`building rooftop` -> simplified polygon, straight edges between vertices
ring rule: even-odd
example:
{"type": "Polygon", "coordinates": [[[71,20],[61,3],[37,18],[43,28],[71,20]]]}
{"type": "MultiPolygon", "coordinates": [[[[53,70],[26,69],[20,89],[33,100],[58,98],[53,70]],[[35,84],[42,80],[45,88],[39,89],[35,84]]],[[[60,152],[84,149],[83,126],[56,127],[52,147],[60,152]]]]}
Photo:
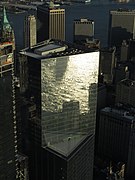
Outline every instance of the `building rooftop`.
{"type": "Polygon", "coordinates": [[[66,50],[67,46],[63,45],[62,47],[60,44],[47,44],[49,45],[38,47],[40,48],[37,48],[33,51],[37,54],[42,55],[48,55],[48,54],[56,52],[56,53],[66,50]]]}
{"type": "Polygon", "coordinates": [[[78,134],[72,135],[74,134],[68,135],[67,133],[67,136],[64,132],[63,136],[61,133],[61,140],[57,140],[57,138],[58,134],[52,134],[51,136],[51,133],[45,135],[51,137],[56,140],[54,141],[56,142],[51,143],[51,142],[47,144],[47,148],[48,147],[53,150],[67,157],[67,155],[68,157],[77,146],[78,148],[78,145],[88,136],[86,135],[78,134]]]}
{"type": "Polygon", "coordinates": [[[110,13],[113,14],[122,14],[127,15],[125,14],[129,15],[130,14],[135,15],[135,10],[124,8],[120,8],[117,10],[111,10],[110,13]]]}
{"type": "Polygon", "coordinates": [[[116,48],[114,47],[110,48],[106,47],[103,48],[102,47],[100,51],[103,52],[112,53],[116,51],[116,48]]]}
{"type": "Polygon", "coordinates": [[[41,42],[36,45],[29,48],[24,49],[20,51],[20,54],[35,58],[36,59],[41,59],[53,57],[65,56],[79,54],[83,53],[92,52],[98,51],[98,50],[87,48],[83,46],[71,44],[62,41],[56,40],[48,40],[41,42]]]}
{"type": "Polygon", "coordinates": [[[111,115],[113,115],[111,114],[115,115],[115,117],[119,117],[118,116],[124,119],[131,120],[131,121],[135,121],[135,108],[125,108],[121,103],[119,106],[111,108],[112,107],[106,107],[100,111],[108,113],[111,115]]]}
{"type": "Polygon", "coordinates": [[[91,20],[87,18],[83,18],[79,19],[75,19],[74,22],[79,22],[83,23],[88,22],[94,23],[94,20],[91,20]]]}

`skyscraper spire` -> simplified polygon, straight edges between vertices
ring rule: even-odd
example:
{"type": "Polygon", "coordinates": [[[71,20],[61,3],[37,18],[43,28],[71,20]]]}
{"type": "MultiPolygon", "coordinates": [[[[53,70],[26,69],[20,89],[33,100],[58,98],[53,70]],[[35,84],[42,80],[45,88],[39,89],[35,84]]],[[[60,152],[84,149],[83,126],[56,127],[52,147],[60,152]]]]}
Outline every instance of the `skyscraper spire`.
{"type": "Polygon", "coordinates": [[[3,11],[2,18],[0,26],[0,41],[1,43],[6,42],[13,42],[14,40],[14,35],[13,30],[8,20],[6,11],[5,7],[3,7],[3,11]]]}

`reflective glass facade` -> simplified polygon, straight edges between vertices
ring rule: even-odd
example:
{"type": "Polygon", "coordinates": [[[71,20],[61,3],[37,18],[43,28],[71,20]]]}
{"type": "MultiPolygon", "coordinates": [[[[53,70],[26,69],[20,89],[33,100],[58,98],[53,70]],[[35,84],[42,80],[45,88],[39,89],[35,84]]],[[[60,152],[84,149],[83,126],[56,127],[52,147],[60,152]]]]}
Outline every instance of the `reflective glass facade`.
{"type": "Polygon", "coordinates": [[[36,106],[36,118],[29,118],[29,133],[31,148],[30,168],[31,179],[42,180],[46,179],[49,180],[58,180],[62,179],[69,180],[92,180],[93,178],[94,143],[95,135],[96,107],[99,58],[99,52],[93,51],[72,45],[65,42],[57,41],[47,41],[40,43],[33,47],[20,52],[21,57],[20,61],[22,74],[21,83],[22,87],[28,91],[36,106]]]}
{"type": "Polygon", "coordinates": [[[41,107],[42,139],[42,146],[46,145],[56,151],[66,156],[68,156],[89,134],[94,134],[95,128],[96,99],[97,93],[98,70],[99,58],[99,52],[91,52],[89,53],[79,54],[46,59],[41,61],[41,107]]]}

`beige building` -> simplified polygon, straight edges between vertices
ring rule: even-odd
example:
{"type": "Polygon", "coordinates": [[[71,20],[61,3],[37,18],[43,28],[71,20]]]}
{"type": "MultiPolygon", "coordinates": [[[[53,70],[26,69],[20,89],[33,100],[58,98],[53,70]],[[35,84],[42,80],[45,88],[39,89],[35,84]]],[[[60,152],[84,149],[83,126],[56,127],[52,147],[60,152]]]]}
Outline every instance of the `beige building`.
{"type": "Polygon", "coordinates": [[[38,42],[45,41],[43,40],[50,39],[56,39],[64,41],[65,39],[65,9],[62,9],[51,6],[47,7],[44,5],[40,6],[39,5],[37,11],[38,25],[37,29],[38,37],[38,42]]]}
{"type": "Polygon", "coordinates": [[[26,47],[30,47],[36,44],[37,40],[37,35],[36,31],[37,33],[36,24],[36,19],[34,15],[29,15],[31,16],[26,17],[25,21],[24,30],[24,46],[26,47]]]}
{"type": "Polygon", "coordinates": [[[121,44],[123,40],[134,39],[135,37],[135,12],[134,10],[126,9],[119,8],[118,10],[114,10],[110,11],[109,20],[109,38],[108,40],[109,46],[121,46],[121,44]]]}

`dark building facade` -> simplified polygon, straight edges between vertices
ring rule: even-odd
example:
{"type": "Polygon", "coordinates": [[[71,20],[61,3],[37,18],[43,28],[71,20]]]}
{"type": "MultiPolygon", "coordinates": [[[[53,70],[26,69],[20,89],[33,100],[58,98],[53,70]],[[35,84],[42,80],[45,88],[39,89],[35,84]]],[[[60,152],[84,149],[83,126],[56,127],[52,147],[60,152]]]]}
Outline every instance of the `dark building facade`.
{"type": "Polygon", "coordinates": [[[39,42],[52,38],[52,39],[56,39],[64,41],[65,39],[65,9],[57,8],[56,8],[52,6],[40,5],[42,6],[38,6],[37,11],[37,37],[38,42],[39,42]]]}
{"type": "Polygon", "coordinates": [[[125,40],[123,40],[120,50],[120,61],[124,62],[128,60],[129,58],[129,46],[125,40]]]}
{"type": "Polygon", "coordinates": [[[131,66],[130,62],[126,63],[122,62],[118,62],[116,68],[114,70],[114,81],[113,79],[114,84],[116,84],[120,82],[122,80],[131,78],[130,77],[130,73],[132,68],[132,64],[131,66]]]}
{"type": "Polygon", "coordinates": [[[75,47],[60,41],[45,41],[30,49],[23,50],[20,52],[21,58],[21,66],[25,66],[22,59],[27,57],[28,77],[28,88],[26,88],[34,98],[34,102],[36,105],[37,118],[30,121],[31,128],[30,129],[30,133],[31,143],[37,159],[33,156],[37,166],[34,177],[36,179],[46,179],[50,180],[57,179],[75,179],[73,180],[82,179],[92,179],[93,175],[94,140],[95,132],[96,107],[97,89],[98,73],[99,55],[99,51],[92,51],[84,49],[78,49],[75,47]],[[85,150],[87,156],[82,155],[85,150]],[[48,161],[41,161],[45,158],[48,161]],[[88,156],[89,162],[86,161],[88,156]],[[63,163],[60,166],[59,162],[63,163]]]}
{"type": "Polygon", "coordinates": [[[98,152],[102,158],[107,159],[114,162],[122,162],[126,165],[125,172],[125,179],[132,179],[135,177],[133,172],[134,164],[135,166],[135,161],[134,156],[132,152],[134,151],[134,129],[135,125],[134,112],[134,108],[128,107],[130,106],[127,107],[122,104],[118,106],[113,108],[107,107],[101,110],[100,116],[99,131],[98,152]]]}
{"type": "Polygon", "coordinates": [[[109,30],[109,34],[108,41],[109,46],[121,46],[123,40],[134,39],[135,37],[135,12],[134,10],[122,9],[117,9],[119,10],[111,11],[110,12],[109,30]]]}
{"type": "Polygon", "coordinates": [[[92,179],[93,173],[92,171],[93,167],[93,162],[94,156],[92,155],[94,150],[94,136],[88,136],[77,148],[75,151],[70,154],[71,155],[67,157],[65,156],[60,154],[52,149],[48,148],[44,148],[43,151],[43,164],[45,168],[44,162],[45,163],[46,161],[48,165],[46,168],[48,169],[45,171],[43,171],[43,176],[48,178],[49,179],[54,180],[52,179],[58,180],[62,179],[71,180],[77,180],[88,179],[92,179]],[[52,174],[52,169],[55,169],[55,172],[54,170],[52,174]]]}
{"type": "Polygon", "coordinates": [[[118,83],[117,82],[116,91],[116,103],[120,103],[119,102],[123,104],[127,104],[132,106],[135,107],[135,99],[133,98],[135,93],[135,81],[133,81],[129,79],[125,79],[123,80],[118,83]]]}
{"type": "Polygon", "coordinates": [[[14,49],[14,38],[12,29],[7,19],[5,8],[4,7],[3,14],[3,15],[0,27],[0,57],[0,179],[3,180],[15,180],[16,178],[16,160],[15,156],[17,152],[17,142],[16,121],[15,94],[14,77],[14,57],[13,53],[14,49]]]}
{"type": "Polygon", "coordinates": [[[99,144],[98,149],[99,147],[99,152],[105,157],[107,157],[112,160],[112,159],[118,161],[123,161],[121,162],[127,161],[128,154],[128,150],[131,127],[130,124],[133,122],[127,119],[130,117],[126,117],[126,111],[117,109],[118,108],[111,108],[107,107],[103,109],[102,109],[100,114],[99,133],[99,144]],[[125,113],[125,118],[124,115],[124,111],[125,113]]]}
{"type": "Polygon", "coordinates": [[[103,76],[103,81],[109,84],[111,84],[113,82],[114,74],[114,69],[116,66],[116,61],[115,54],[116,48],[102,48],[100,51],[100,57],[99,72],[99,76],[103,76]]]}
{"type": "Polygon", "coordinates": [[[130,139],[129,146],[128,159],[126,171],[127,171],[126,175],[126,179],[129,180],[127,179],[134,180],[135,179],[135,175],[134,171],[135,167],[135,158],[134,154],[135,148],[135,124],[132,124],[132,129],[130,139]]]}

